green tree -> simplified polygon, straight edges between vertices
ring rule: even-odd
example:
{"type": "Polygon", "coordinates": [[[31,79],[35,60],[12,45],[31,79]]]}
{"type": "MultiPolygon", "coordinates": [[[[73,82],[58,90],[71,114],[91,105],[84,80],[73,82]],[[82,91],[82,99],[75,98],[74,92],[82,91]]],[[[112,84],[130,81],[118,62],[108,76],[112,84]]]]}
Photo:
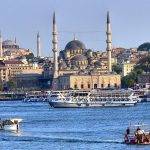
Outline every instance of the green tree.
{"type": "Polygon", "coordinates": [[[28,60],[32,60],[34,58],[34,54],[32,53],[29,54],[25,56],[27,60],[28,62],[28,60]]]}
{"type": "Polygon", "coordinates": [[[8,89],[9,88],[11,90],[15,89],[17,87],[16,82],[11,79],[7,82],[8,89]]]}
{"type": "Polygon", "coordinates": [[[115,73],[120,74],[122,71],[122,69],[120,65],[118,64],[116,64],[112,66],[112,67],[113,72],[117,72],[115,73]]]}
{"type": "Polygon", "coordinates": [[[138,76],[142,74],[144,72],[150,72],[150,55],[148,56],[147,56],[139,60],[139,61],[132,71],[131,73],[124,77],[122,77],[121,81],[123,89],[124,88],[133,87],[136,82],[137,84],[138,78],[138,76]]]}
{"type": "Polygon", "coordinates": [[[134,86],[134,81],[135,83],[134,78],[133,80],[130,76],[126,75],[128,76],[122,77],[121,81],[123,86],[121,87],[125,88],[132,87],[134,86]]]}
{"type": "Polygon", "coordinates": [[[135,67],[135,70],[141,69],[145,72],[150,72],[150,53],[149,55],[139,60],[139,61],[135,67]]]}
{"type": "Polygon", "coordinates": [[[4,90],[3,89],[3,83],[1,79],[0,80],[0,91],[4,90]]]}
{"type": "Polygon", "coordinates": [[[147,42],[142,44],[138,47],[138,49],[136,50],[141,51],[149,51],[150,53],[150,42],[147,42]]]}

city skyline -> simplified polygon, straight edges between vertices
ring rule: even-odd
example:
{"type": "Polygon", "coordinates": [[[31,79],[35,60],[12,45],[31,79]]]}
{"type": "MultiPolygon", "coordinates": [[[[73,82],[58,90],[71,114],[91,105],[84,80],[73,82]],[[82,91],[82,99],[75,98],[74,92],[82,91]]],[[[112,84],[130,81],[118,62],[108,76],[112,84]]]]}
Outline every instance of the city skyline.
{"type": "Polygon", "coordinates": [[[66,44],[73,39],[75,33],[77,39],[83,42],[86,46],[86,48],[90,48],[96,50],[106,50],[106,17],[107,11],[109,11],[111,20],[112,30],[112,36],[113,46],[116,47],[120,46],[125,48],[136,47],[145,42],[149,41],[148,31],[150,23],[147,19],[149,10],[148,9],[147,0],[141,1],[143,0],[137,1],[133,0],[132,2],[128,0],[126,2],[122,2],[118,0],[114,3],[109,0],[104,1],[104,0],[99,1],[97,0],[92,1],[90,0],[85,1],[85,0],[79,1],[81,0],[72,1],[64,0],[62,3],[57,0],[50,0],[40,1],[30,0],[32,1],[16,0],[12,1],[10,0],[6,0],[1,2],[0,8],[1,10],[0,16],[2,21],[0,23],[0,29],[2,33],[3,40],[9,39],[13,40],[16,36],[18,44],[22,47],[31,49],[36,56],[36,35],[38,31],[40,34],[42,46],[42,56],[47,56],[52,55],[52,15],[55,10],[56,14],[56,17],[59,34],[59,46],[60,50],[64,49],[66,44]]]}

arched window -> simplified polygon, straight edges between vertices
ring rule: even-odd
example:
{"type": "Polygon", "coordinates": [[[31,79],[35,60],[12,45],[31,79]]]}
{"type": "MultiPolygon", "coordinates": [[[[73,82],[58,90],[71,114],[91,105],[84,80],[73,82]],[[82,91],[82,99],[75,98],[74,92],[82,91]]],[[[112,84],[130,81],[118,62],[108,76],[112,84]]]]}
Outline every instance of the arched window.
{"type": "Polygon", "coordinates": [[[77,89],[77,84],[75,84],[74,87],[74,89],[77,89]]]}
{"type": "Polygon", "coordinates": [[[82,85],[81,83],[81,89],[85,88],[84,87],[83,83],[82,85]]]}
{"type": "Polygon", "coordinates": [[[116,84],[115,82],[114,87],[117,87],[117,83],[116,84]]]}
{"type": "Polygon", "coordinates": [[[97,84],[94,84],[94,89],[97,89],[97,84]]]}

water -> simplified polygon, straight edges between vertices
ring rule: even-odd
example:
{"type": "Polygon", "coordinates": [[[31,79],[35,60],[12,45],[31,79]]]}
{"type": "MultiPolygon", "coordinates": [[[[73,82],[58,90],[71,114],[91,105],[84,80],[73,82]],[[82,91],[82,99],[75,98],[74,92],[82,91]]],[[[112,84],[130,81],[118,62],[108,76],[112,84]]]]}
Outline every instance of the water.
{"type": "Polygon", "coordinates": [[[47,103],[28,103],[13,101],[15,102],[0,102],[0,118],[13,118],[15,117],[24,119],[20,126],[20,132],[17,133],[13,132],[0,131],[0,150],[124,150],[150,150],[150,145],[145,146],[129,145],[123,144],[123,136],[124,131],[129,124],[129,122],[134,123],[142,122],[150,125],[150,103],[141,103],[134,107],[118,108],[95,108],[91,109],[87,108],[73,109],[62,109],[50,108],[47,103]]]}

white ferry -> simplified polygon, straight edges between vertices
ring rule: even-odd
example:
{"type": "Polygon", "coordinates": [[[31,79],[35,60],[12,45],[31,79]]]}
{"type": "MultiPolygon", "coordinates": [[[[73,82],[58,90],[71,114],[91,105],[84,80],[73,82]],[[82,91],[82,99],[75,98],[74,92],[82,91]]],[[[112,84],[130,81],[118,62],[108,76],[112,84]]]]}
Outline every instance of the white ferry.
{"type": "Polygon", "coordinates": [[[49,103],[51,107],[58,108],[73,108],[92,107],[106,107],[129,106],[133,106],[138,102],[138,98],[134,94],[132,91],[124,90],[101,90],[95,89],[97,90],[87,91],[69,91],[65,92],[59,91],[52,92],[52,93],[49,97],[49,103]]]}

